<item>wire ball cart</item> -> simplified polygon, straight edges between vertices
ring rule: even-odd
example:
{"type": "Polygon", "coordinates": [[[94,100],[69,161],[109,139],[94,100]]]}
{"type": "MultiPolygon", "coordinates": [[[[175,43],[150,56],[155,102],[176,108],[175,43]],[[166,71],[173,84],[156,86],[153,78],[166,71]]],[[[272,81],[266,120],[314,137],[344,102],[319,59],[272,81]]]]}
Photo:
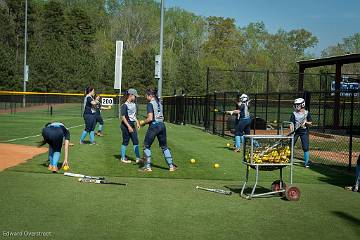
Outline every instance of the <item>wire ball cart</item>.
{"type": "Polygon", "coordinates": [[[283,135],[244,135],[243,164],[246,164],[246,174],[245,181],[242,187],[241,193],[241,197],[248,199],[251,199],[257,197],[262,197],[270,195],[277,195],[284,196],[290,201],[296,201],[300,199],[300,191],[298,187],[292,186],[293,182],[293,164],[294,162],[293,157],[294,139],[292,134],[287,136],[283,135]],[[271,187],[271,191],[259,193],[256,194],[255,191],[259,181],[259,172],[274,171],[279,169],[279,178],[272,183],[271,187]],[[249,181],[249,173],[251,169],[255,169],[255,181],[250,194],[244,193],[249,181]],[[283,168],[288,167],[290,168],[290,186],[287,187],[283,179],[283,168]]]}

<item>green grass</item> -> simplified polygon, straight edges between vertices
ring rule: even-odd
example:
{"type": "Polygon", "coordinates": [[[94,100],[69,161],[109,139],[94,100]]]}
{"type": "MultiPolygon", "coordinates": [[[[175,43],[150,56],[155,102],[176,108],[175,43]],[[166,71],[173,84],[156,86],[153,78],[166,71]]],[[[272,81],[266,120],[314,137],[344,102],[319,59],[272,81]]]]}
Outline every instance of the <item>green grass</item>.
{"type": "MultiPolygon", "coordinates": [[[[301,189],[302,195],[300,202],[289,202],[277,197],[249,200],[242,199],[238,194],[245,175],[245,168],[242,164],[240,154],[235,154],[224,147],[229,140],[208,134],[191,126],[182,126],[167,124],[169,146],[179,167],[179,172],[169,173],[157,143],[152,146],[154,166],[152,173],[140,173],[137,166],[132,164],[126,165],[117,162],[121,140],[118,119],[110,119],[105,122],[105,137],[97,139],[98,145],[94,146],[77,144],[83,127],[71,128],[71,139],[76,145],[70,149],[71,171],[94,175],[104,175],[110,179],[129,183],[128,187],[77,183],[76,179],[49,173],[43,165],[47,158],[46,154],[40,155],[25,163],[4,171],[0,173],[0,234],[7,231],[31,231],[52,232],[50,239],[241,239],[340,239],[357,239],[360,233],[359,228],[360,221],[359,194],[345,191],[341,187],[353,183],[353,175],[317,166],[307,169],[295,166],[294,181],[301,189]],[[196,185],[218,188],[230,187],[234,192],[231,197],[195,190],[196,185]],[[190,158],[195,158],[198,162],[194,165],[189,163],[190,158]],[[220,169],[211,168],[214,163],[220,163],[220,169]]],[[[70,114],[61,116],[56,114],[52,117],[38,112],[32,114],[0,115],[2,126],[1,141],[25,136],[38,134],[44,123],[51,120],[62,121],[69,126],[74,126],[82,123],[82,117],[70,114]]],[[[278,179],[278,172],[261,172],[260,185],[265,188],[269,188],[272,181],[278,179]]],[[[41,139],[37,137],[15,142],[21,144],[34,145],[41,139]]],[[[140,139],[142,140],[146,129],[140,129],[140,139]]],[[[129,157],[134,157],[130,146],[129,157]]]]}

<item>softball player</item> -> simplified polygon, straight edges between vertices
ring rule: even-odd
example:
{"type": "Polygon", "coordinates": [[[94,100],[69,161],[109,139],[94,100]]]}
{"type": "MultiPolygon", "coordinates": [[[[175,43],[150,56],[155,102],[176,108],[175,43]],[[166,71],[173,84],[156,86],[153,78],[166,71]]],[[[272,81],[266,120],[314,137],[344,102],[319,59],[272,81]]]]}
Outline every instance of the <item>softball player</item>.
{"type": "Polygon", "coordinates": [[[355,185],[353,186],[348,186],[344,188],[347,190],[349,190],[355,192],[360,192],[360,187],[359,189],[360,181],[360,156],[359,154],[357,161],[356,169],[355,180],[355,185]]]}
{"type": "Polygon", "coordinates": [[[293,109],[294,107],[294,112],[291,114],[290,121],[292,123],[291,127],[291,131],[295,131],[294,134],[294,144],[296,143],[299,137],[300,137],[304,154],[304,165],[307,169],[309,166],[309,160],[310,156],[309,149],[309,128],[312,124],[312,118],[310,112],[308,112],[305,108],[305,100],[302,98],[298,98],[294,100],[293,109]]]}
{"type": "Polygon", "coordinates": [[[84,99],[84,111],[83,116],[85,123],[85,129],[82,133],[80,140],[80,144],[84,144],[84,140],[89,132],[90,138],[90,143],[93,144],[97,144],[94,140],[95,135],[94,131],[96,124],[96,114],[95,116],[96,111],[95,107],[98,102],[93,98],[95,94],[95,92],[94,88],[90,87],[89,86],[86,90],[86,95],[84,99]]]}
{"type": "Polygon", "coordinates": [[[131,163],[131,161],[126,159],[126,149],[131,138],[133,144],[134,150],[136,157],[136,163],[140,163],[140,155],[138,139],[137,131],[140,127],[137,117],[137,106],[135,102],[136,97],[140,97],[135,89],[130,89],[126,92],[125,97],[126,101],[121,107],[121,113],[122,117],[121,128],[123,140],[121,147],[120,153],[121,157],[121,162],[126,163],[131,163]]]}
{"type": "Polygon", "coordinates": [[[54,173],[58,172],[58,162],[60,159],[61,154],[61,150],[63,143],[63,139],[65,139],[64,149],[65,147],[64,160],[62,166],[68,165],[68,153],[70,138],[70,133],[66,127],[62,123],[58,122],[55,122],[46,124],[42,131],[43,140],[39,146],[42,146],[49,143],[49,165],[48,169],[54,173]]]}
{"type": "Polygon", "coordinates": [[[156,94],[156,90],[148,89],[146,92],[146,97],[149,102],[147,105],[147,117],[144,121],[140,121],[141,125],[149,124],[149,126],[145,136],[144,143],[144,152],[146,159],[145,166],[141,170],[145,172],[152,172],[151,165],[151,152],[150,148],[156,137],[157,137],[160,146],[163,152],[163,154],[171,172],[177,169],[176,165],[173,163],[173,159],[170,150],[168,149],[167,142],[166,128],[164,122],[163,112],[163,108],[161,103],[156,94]]]}
{"type": "Polygon", "coordinates": [[[96,109],[95,116],[96,121],[95,126],[98,122],[99,123],[98,130],[96,133],[96,135],[102,137],[103,135],[103,129],[104,123],[103,119],[101,115],[101,111],[103,110],[107,110],[111,109],[111,106],[107,107],[102,106],[101,102],[101,98],[100,95],[96,94],[95,99],[97,102],[95,106],[95,111],[96,109]]]}
{"type": "Polygon", "coordinates": [[[235,129],[235,152],[239,152],[241,149],[241,143],[245,141],[243,136],[245,132],[245,134],[250,134],[250,128],[251,120],[249,110],[249,98],[246,94],[242,94],[240,97],[240,101],[237,105],[237,109],[232,111],[228,111],[226,112],[232,115],[233,114],[237,114],[235,129]]]}

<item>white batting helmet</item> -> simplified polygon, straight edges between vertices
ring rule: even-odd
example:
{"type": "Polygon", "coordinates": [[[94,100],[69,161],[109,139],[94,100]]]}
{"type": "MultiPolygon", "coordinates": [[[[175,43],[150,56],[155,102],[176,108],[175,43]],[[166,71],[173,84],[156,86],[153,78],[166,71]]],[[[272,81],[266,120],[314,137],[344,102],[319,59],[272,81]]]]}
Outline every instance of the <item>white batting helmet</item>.
{"type": "Polygon", "coordinates": [[[294,100],[293,107],[294,109],[299,111],[300,109],[305,108],[305,100],[302,98],[298,98],[294,100]]]}
{"type": "Polygon", "coordinates": [[[240,97],[240,101],[243,103],[245,103],[249,101],[249,99],[248,95],[244,94],[243,93],[240,97]]]}

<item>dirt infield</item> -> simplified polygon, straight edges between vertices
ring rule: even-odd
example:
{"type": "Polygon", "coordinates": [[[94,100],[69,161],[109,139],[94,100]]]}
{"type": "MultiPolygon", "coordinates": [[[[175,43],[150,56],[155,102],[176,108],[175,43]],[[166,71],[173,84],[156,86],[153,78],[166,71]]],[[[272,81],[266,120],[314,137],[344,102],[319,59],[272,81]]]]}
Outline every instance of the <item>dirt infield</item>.
{"type": "Polygon", "coordinates": [[[7,168],[17,165],[26,161],[27,160],[32,158],[37,155],[47,152],[49,150],[46,148],[40,148],[32,146],[19,145],[13,144],[0,144],[0,171],[1,171],[7,168]]]}

